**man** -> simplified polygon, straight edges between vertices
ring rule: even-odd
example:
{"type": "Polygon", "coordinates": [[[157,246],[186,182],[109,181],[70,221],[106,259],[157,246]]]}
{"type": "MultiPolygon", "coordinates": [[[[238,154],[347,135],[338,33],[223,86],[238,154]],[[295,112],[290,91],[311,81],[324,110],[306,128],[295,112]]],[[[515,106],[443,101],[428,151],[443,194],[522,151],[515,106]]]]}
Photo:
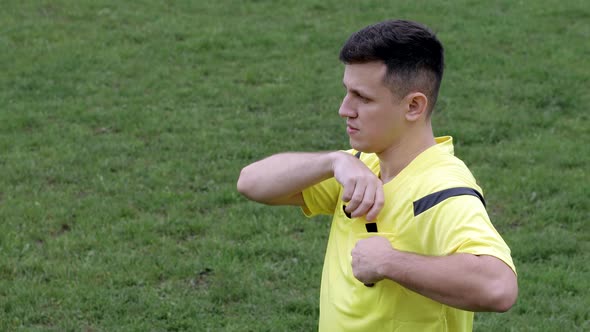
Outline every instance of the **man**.
{"type": "Polygon", "coordinates": [[[274,155],[245,167],[238,180],[238,191],[251,199],[269,205],[299,205],[306,215],[332,214],[333,218],[323,269],[320,300],[320,331],[471,331],[474,311],[507,311],[515,303],[518,291],[516,274],[509,249],[489,220],[481,190],[465,165],[453,155],[452,137],[434,138],[431,119],[443,73],[443,46],[428,28],[414,22],[398,20],[384,22],[367,27],[352,35],[342,48],[340,58],[345,65],[343,82],[346,93],[338,112],[345,120],[352,150],[314,153],[286,153],[274,155]]]}

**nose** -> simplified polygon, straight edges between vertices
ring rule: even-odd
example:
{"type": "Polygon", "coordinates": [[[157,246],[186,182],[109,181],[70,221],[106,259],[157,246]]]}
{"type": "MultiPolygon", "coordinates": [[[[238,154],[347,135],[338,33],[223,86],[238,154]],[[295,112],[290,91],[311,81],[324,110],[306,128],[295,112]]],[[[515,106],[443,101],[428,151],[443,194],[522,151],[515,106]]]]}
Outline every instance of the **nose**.
{"type": "Polygon", "coordinates": [[[356,113],[354,109],[351,104],[351,101],[347,94],[343,99],[343,100],[339,109],[339,115],[344,118],[352,118],[356,117],[356,113]]]}

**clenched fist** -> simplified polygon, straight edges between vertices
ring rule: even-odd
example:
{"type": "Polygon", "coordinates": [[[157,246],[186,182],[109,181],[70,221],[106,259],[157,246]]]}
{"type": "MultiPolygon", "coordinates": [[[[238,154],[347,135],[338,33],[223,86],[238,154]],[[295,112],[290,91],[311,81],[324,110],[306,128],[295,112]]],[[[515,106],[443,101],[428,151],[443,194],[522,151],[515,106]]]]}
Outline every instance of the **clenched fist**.
{"type": "Polygon", "coordinates": [[[365,284],[371,284],[386,278],[385,272],[388,262],[391,262],[394,257],[395,251],[388,239],[379,236],[375,236],[365,239],[359,240],[351,253],[352,259],[352,270],[354,275],[357,279],[365,284]]]}
{"type": "Polygon", "coordinates": [[[342,200],[348,203],[345,210],[353,218],[364,216],[370,221],[375,220],[378,214],[383,207],[384,203],[383,183],[364,163],[349,153],[342,152],[338,152],[334,155],[332,166],[334,177],[344,188],[342,200]]]}

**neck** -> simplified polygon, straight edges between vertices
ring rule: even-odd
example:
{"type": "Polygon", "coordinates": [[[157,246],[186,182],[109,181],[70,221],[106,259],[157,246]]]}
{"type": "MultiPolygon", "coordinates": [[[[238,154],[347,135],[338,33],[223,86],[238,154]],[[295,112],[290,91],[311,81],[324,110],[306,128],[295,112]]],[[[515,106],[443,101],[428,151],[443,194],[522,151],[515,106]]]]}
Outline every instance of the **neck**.
{"type": "Polygon", "coordinates": [[[430,125],[414,132],[409,132],[398,141],[387,149],[377,154],[380,161],[380,176],[383,183],[386,183],[390,181],[396,176],[418,156],[422,152],[436,144],[431,126],[430,125]]]}

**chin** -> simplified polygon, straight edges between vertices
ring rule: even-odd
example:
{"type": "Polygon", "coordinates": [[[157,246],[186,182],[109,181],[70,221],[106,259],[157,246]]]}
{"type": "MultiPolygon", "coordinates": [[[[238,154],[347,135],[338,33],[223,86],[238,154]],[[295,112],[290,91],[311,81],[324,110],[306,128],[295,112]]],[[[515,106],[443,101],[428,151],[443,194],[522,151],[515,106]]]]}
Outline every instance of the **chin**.
{"type": "Polygon", "coordinates": [[[372,153],[375,151],[370,146],[359,143],[352,140],[350,140],[350,146],[354,149],[363,153],[372,153]]]}

